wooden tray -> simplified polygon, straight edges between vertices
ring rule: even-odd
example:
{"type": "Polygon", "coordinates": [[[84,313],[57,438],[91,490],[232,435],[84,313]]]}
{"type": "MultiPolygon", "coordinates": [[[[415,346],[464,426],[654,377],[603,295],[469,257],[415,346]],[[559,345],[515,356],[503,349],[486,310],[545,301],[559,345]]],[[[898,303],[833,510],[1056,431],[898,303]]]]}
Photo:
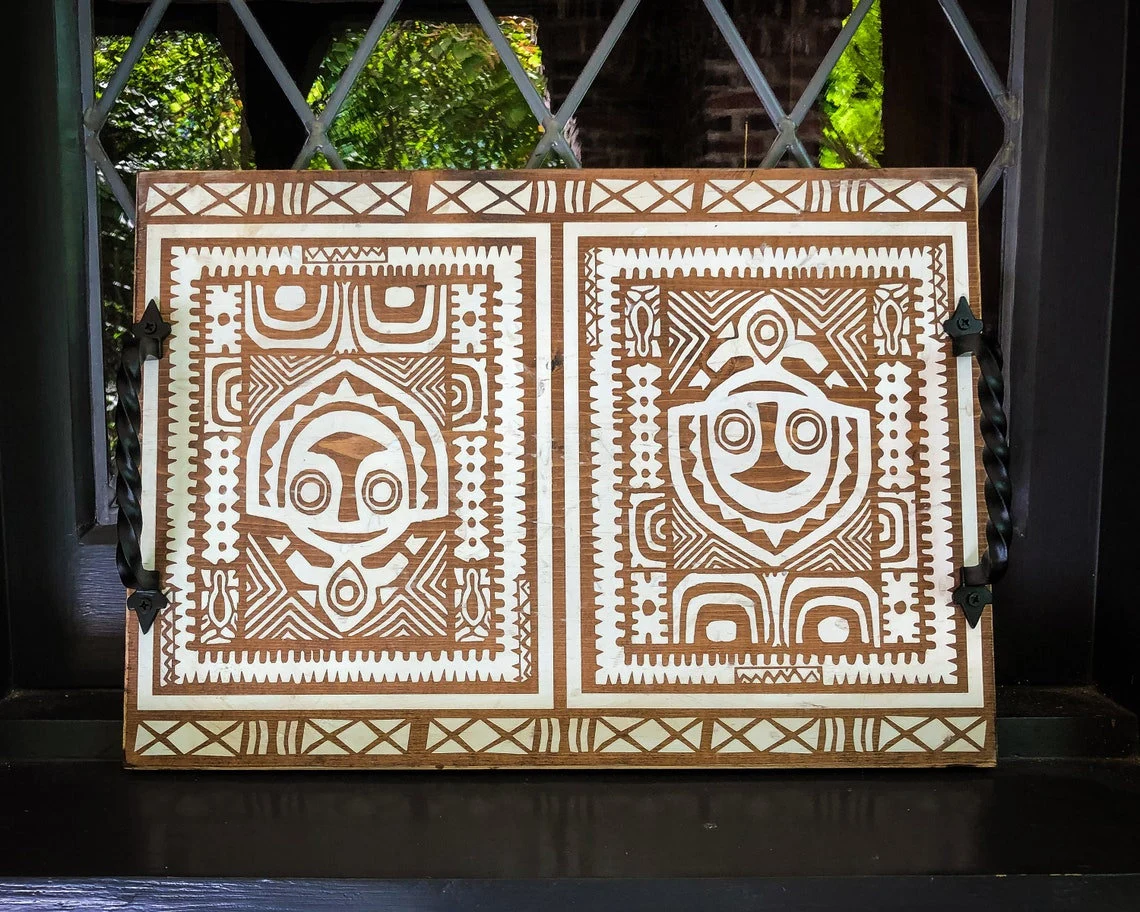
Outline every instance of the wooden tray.
{"type": "Polygon", "coordinates": [[[960,295],[979,308],[974,172],[684,171],[148,173],[138,179],[138,309],[154,298],[173,328],[162,360],[145,364],[143,388],[144,561],[159,570],[170,602],[147,634],[128,624],[125,744],[128,765],[161,767],[991,765],[994,754],[990,615],[972,629],[950,598],[959,565],[977,562],[981,506],[974,362],[953,356],[942,325],[960,295]]]}

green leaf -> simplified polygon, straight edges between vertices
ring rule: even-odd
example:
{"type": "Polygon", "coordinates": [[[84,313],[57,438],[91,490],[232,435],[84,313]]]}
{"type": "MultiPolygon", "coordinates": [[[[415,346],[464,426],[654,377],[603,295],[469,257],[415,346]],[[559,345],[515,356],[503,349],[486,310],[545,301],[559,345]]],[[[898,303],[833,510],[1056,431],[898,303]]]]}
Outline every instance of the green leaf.
{"type": "Polygon", "coordinates": [[[828,78],[820,106],[823,140],[819,165],[830,168],[845,167],[849,165],[878,167],[885,145],[882,112],[884,70],[883,66],[880,0],[875,0],[828,78]]]}

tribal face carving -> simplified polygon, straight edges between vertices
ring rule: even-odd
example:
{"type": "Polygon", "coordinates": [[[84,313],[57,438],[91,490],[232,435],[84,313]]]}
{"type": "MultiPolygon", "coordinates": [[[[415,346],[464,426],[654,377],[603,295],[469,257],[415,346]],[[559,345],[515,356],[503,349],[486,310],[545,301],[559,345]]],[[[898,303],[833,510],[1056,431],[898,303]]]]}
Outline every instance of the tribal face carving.
{"type": "Polygon", "coordinates": [[[277,482],[286,493],[281,515],[291,526],[317,542],[335,545],[366,545],[371,550],[385,546],[423,514],[429,500],[423,466],[424,446],[417,442],[414,423],[400,420],[396,408],[375,408],[371,403],[329,401],[294,420],[281,444],[274,466],[277,482]]]}
{"type": "Polygon", "coordinates": [[[709,368],[719,371],[733,358],[747,358],[750,364],[711,389],[704,401],[673,406],[669,411],[670,434],[680,445],[671,448],[670,466],[673,482],[688,507],[699,511],[722,532],[766,562],[776,563],[811,544],[847,515],[864,497],[870,457],[870,423],[867,411],[832,401],[819,385],[790,370],[784,363],[799,359],[818,375],[828,363],[813,343],[798,337],[791,317],[770,295],[746,310],[731,327],[729,335],[708,358],[709,368]]]}
{"type": "Polygon", "coordinates": [[[286,561],[300,580],[315,587],[322,606],[338,629],[347,630],[375,608],[380,588],[389,585],[407,564],[407,557],[397,550],[386,558],[377,556],[403,537],[413,524],[446,515],[448,498],[447,460],[441,428],[423,408],[381,377],[356,364],[342,365],[283,399],[260,419],[251,434],[247,465],[262,467],[260,477],[248,479],[247,512],[287,525],[291,534],[309,547],[291,552],[286,561]]]}
{"type": "Polygon", "coordinates": [[[701,443],[700,465],[714,467],[707,480],[722,500],[735,505],[737,513],[747,518],[746,524],[757,528],[769,518],[801,513],[822,496],[835,461],[836,439],[843,432],[836,416],[820,414],[819,406],[801,393],[759,384],[726,397],[715,413],[706,412],[698,417],[701,443]]]}

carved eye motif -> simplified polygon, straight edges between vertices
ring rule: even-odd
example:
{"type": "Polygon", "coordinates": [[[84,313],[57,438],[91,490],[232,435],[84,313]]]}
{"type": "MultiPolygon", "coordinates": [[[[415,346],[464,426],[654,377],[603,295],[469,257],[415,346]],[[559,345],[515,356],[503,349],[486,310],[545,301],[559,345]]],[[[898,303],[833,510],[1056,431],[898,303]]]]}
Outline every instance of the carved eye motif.
{"type": "Polygon", "coordinates": [[[309,515],[314,515],[322,512],[328,507],[331,497],[331,487],[329,481],[325,475],[315,470],[305,470],[296,475],[290,489],[290,496],[295,507],[300,511],[309,515]]]}
{"type": "Polygon", "coordinates": [[[389,470],[381,469],[369,473],[364,480],[362,488],[364,502],[373,513],[380,515],[386,515],[396,510],[402,501],[402,483],[400,478],[389,470]]]}
{"type": "Polygon", "coordinates": [[[717,444],[726,451],[733,454],[747,453],[755,444],[756,429],[753,417],[739,409],[730,409],[718,416],[715,423],[714,432],[717,444]]]}
{"type": "Polygon", "coordinates": [[[818,413],[807,409],[800,409],[789,416],[786,426],[786,432],[788,443],[797,453],[809,455],[820,450],[826,442],[826,428],[824,420],[818,413]]]}

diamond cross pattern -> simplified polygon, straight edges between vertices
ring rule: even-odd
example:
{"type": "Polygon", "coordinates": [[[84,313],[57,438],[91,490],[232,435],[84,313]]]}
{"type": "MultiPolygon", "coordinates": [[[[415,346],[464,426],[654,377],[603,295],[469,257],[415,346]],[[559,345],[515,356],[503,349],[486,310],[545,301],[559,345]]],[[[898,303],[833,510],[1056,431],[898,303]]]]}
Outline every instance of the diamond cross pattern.
{"type": "Polygon", "coordinates": [[[924,750],[936,751],[983,750],[985,743],[985,721],[977,717],[913,717],[891,716],[879,722],[878,749],[891,751],[924,750]]]}
{"type": "Polygon", "coordinates": [[[429,726],[426,747],[430,752],[439,753],[469,752],[514,753],[526,754],[533,751],[537,721],[532,718],[513,719],[435,719],[429,726]]]}
{"type": "MultiPolygon", "coordinates": [[[[723,0],[704,0],[705,5],[776,129],[779,133],[762,160],[763,168],[775,167],[789,149],[801,166],[813,167],[814,163],[796,133],[824,86],[829,75],[854,37],[855,33],[873,4],[873,0],[859,0],[790,113],[786,113],[724,6],[723,0]]],[[[999,76],[957,0],[937,0],[1003,121],[1006,133],[1003,145],[987,169],[979,185],[979,200],[984,202],[1011,165],[1019,139],[1016,95],[999,76]]]]}
{"type": "MultiPolygon", "coordinates": [[[[310,107],[245,0],[223,0],[229,4],[305,126],[308,135],[293,164],[302,169],[317,152],[323,152],[335,169],[346,166],[327,134],[356,81],[401,5],[401,0],[384,0],[319,115],[310,107]]],[[[774,167],[789,150],[803,167],[815,164],[796,133],[874,1],[859,0],[791,111],[785,112],[721,0],[703,0],[706,7],[778,132],[763,160],[763,167],[774,167]]],[[[538,166],[552,149],[574,167],[582,166],[563,134],[641,0],[624,0],[557,112],[553,112],[536,89],[484,0],[467,0],[482,29],[490,39],[544,132],[528,161],[528,167],[538,166]]],[[[132,71],[172,0],[152,0],[100,99],[91,101],[84,113],[85,143],[87,155],[104,178],[129,219],[133,219],[134,203],[130,190],[103,147],[99,134],[132,71]]],[[[1003,145],[984,174],[978,189],[983,202],[1013,163],[1019,131],[1016,96],[998,74],[957,0],[937,0],[1003,120],[1006,135],[1003,145]]],[[[90,16],[90,4],[84,3],[86,15],[90,16]]]]}
{"type": "Polygon", "coordinates": [[[302,731],[300,752],[307,755],[320,754],[401,753],[407,753],[410,722],[404,718],[370,720],[358,719],[309,720],[302,731]]]}
{"type": "Polygon", "coordinates": [[[135,750],[140,754],[176,755],[183,754],[202,754],[222,757],[240,755],[244,723],[240,721],[223,720],[176,723],[161,721],[148,722],[140,725],[136,734],[135,750]]]}
{"type": "MultiPolygon", "coordinates": [[[[98,301],[100,273],[95,183],[101,175],[133,229],[135,204],[131,190],[103,145],[99,135],[139,59],[170,5],[171,0],[150,0],[126,51],[99,97],[94,97],[92,0],[78,0],[84,148],[87,161],[87,213],[89,236],[87,269],[92,293],[98,301]]],[[[1027,0],[1014,0],[1009,80],[1001,79],[957,0],[926,0],[939,4],[1004,123],[1004,142],[979,182],[979,198],[983,203],[1001,180],[1007,183],[1004,203],[1008,217],[1016,211],[1020,183],[1017,160],[1021,139],[1020,105],[1027,0]]],[[[294,162],[294,168],[306,167],[314,154],[322,151],[334,169],[345,169],[345,164],[327,133],[380,40],[401,6],[401,0],[384,0],[320,113],[313,110],[285,67],[245,0],[216,0],[230,5],[306,129],[306,138],[294,162]]],[[[564,133],[639,5],[641,0],[624,0],[556,113],[545,103],[483,0],[467,0],[481,27],[489,38],[544,131],[526,165],[537,168],[553,149],[574,168],[582,167],[564,133]]],[[[796,133],[874,0],[859,0],[792,110],[786,114],[720,0],[703,0],[778,132],[762,163],[772,167],[789,151],[802,166],[815,165],[796,133]]],[[[96,494],[96,513],[101,524],[114,522],[114,511],[100,494],[96,494]]],[[[95,457],[97,474],[107,475],[106,455],[97,447],[95,457]]],[[[101,354],[96,346],[92,369],[95,378],[102,374],[101,354]]],[[[1012,286],[1006,283],[1002,291],[1002,312],[1008,310],[1012,286]]],[[[102,400],[93,400],[92,420],[102,422],[102,400]]],[[[102,332],[96,317],[90,329],[94,339],[102,332]]],[[[1012,239],[1004,255],[1012,256],[1012,239]]]]}
{"type": "MultiPolygon", "coordinates": [[[[320,114],[313,110],[285,67],[245,0],[225,0],[234,11],[261,56],[306,128],[306,140],[294,163],[294,168],[304,168],[316,152],[322,152],[335,169],[347,167],[329,138],[327,132],[377,44],[399,7],[402,0],[385,0],[359,44],[320,114]]],[[[152,0],[99,100],[91,100],[84,112],[85,147],[89,158],[107,183],[129,222],[133,225],[135,201],[122,176],[102,145],[100,132],[146,46],[155,32],[172,0],[152,0]]],[[[89,40],[91,10],[89,0],[81,10],[89,40]]]]}

